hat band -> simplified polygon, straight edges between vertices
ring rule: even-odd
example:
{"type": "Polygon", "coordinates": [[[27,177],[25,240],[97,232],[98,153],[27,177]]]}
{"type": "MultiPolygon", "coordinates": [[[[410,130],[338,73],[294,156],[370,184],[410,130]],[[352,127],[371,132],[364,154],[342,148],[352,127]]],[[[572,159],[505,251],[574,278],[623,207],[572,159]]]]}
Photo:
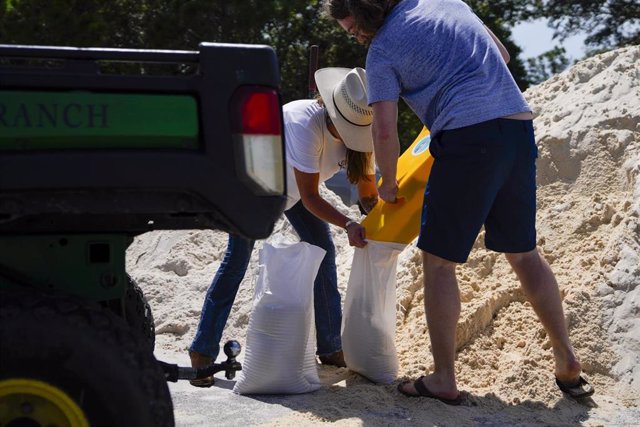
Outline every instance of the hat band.
{"type": "Polygon", "coordinates": [[[362,127],[367,127],[372,123],[366,124],[367,125],[355,123],[348,119],[340,110],[335,100],[335,92],[333,92],[332,95],[332,100],[337,112],[338,112],[343,119],[349,123],[355,126],[362,127]]]}

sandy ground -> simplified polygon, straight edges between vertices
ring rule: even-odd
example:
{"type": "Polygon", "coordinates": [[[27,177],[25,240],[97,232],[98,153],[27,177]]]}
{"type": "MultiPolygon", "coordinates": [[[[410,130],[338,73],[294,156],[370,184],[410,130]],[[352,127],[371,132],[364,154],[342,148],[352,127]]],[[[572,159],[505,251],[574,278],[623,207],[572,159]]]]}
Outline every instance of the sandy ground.
{"type": "MultiPolygon", "coordinates": [[[[376,385],[348,370],[318,366],[323,387],[314,393],[292,396],[239,396],[231,392],[232,382],[221,380],[213,389],[196,389],[183,382],[172,386],[178,426],[245,424],[282,426],[334,424],[347,426],[434,425],[639,425],[640,415],[640,68],[640,46],[633,46],[588,59],[524,93],[533,108],[538,146],[538,246],[554,271],[560,285],[570,335],[588,378],[597,390],[593,398],[580,403],[564,398],[554,384],[552,355],[548,338],[522,293],[514,274],[502,255],[484,249],[482,232],[467,263],[457,268],[463,304],[457,337],[457,372],[459,387],[471,394],[467,406],[454,408],[430,399],[410,399],[398,394],[393,385],[376,385]],[[185,400],[198,402],[202,410],[182,408],[185,400]]],[[[227,235],[217,231],[156,231],[139,236],[128,250],[128,270],[142,287],[152,307],[156,323],[158,358],[188,364],[187,349],[196,328],[204,295],[225,251],[227,235]]],[[[420,251],[410,244],[398,259],[396,343],[400,365],[399,380],[425,374],[433,367],[424,315],[420,251]]],[[[237,339],[244,345],[252,301],[258,251],[256,249],[237,297],[223,339],[237,339]]],[[[353,252],[342,229],[333,229],[337,250],[339,284],[344,298],[353,252]]],[[[275,233],[292,234],[289,223],[278,222],[275,233]]],[[[326,196],[339,203],[339,198],[327,191],[326,196]]],[[[353,216],[357,211],[344,207],[353,216]]]]}

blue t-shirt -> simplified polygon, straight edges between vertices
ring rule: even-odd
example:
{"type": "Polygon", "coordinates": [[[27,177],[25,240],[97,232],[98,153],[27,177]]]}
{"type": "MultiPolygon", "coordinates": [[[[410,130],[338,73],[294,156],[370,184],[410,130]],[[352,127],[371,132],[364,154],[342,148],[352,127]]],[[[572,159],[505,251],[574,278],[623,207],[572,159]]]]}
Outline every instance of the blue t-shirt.
{"type": "Polygon", "coordinates": [[[397,4],[374,37],[368,51],[366,65],[368,81],[368,99],[370,104],[380,101],[396,101],[402,97],[434,136],[442,130],[458,128],[517,113],[531,110],[514,80],[501,56],[498,48],[481,21],[462,0],[402,0],[397,4]]]}

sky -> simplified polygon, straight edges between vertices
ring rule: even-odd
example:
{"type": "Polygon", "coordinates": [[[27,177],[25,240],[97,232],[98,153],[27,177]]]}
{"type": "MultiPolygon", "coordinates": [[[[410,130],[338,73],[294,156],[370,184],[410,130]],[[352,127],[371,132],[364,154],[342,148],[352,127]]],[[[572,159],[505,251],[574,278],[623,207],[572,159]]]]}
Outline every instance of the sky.
{"type": "Polygon", "coordinates": [[[535,57],[551,49],[556,45],[562,45],[571,59],[581,59],[584,55],[584,35],[573,36],[563,41],[562,43],[557,40],[552,40],[553,31],[547,25],[547,20],[543,19],[517,24],[512,31],[512,40],[522,48],[521,59],[535,57]]]}

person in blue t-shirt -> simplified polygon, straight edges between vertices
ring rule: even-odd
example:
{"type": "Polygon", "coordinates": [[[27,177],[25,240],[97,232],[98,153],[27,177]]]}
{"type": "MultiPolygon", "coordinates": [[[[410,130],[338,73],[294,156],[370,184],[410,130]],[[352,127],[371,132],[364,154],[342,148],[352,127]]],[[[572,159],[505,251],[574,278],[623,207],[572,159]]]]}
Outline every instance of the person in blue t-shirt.
{"type": "Polygon", "coordinates": [[[435,159],[425,191],[420,235],[416,244],[423,252],[425,306],[435,370],[429,375],[400,383],[397,389],[405,395],[431,397],[449,404],[460,404],[462,400],[455,379],[456,328],[462,307],[455,270],[456,263],[465,263],[482,226],[485,230],[485,244],[488,249],[503,253],[516,273],[524,291],[550,338],[555,360],[556,383],[562,391],[575,398],[590,397],[594,389],[581,375],[582,368],[569,339],[558,286],[554,274],[536,248],[536,176],[535,163],[537,156],[531,110],[506,66],[510,56],[504,46],[462,0],[324,0],[324,10],[346,31],[368,47],[366,66],[368,78],[368,101],[373,111],[372,130],[375,156],[382,178],[378,195],[387,203],[397,202],[398,185],[396,178],[399,143],[397,128],[397,101],[402,98],[431,132],[430,152],[435,159]]]}

